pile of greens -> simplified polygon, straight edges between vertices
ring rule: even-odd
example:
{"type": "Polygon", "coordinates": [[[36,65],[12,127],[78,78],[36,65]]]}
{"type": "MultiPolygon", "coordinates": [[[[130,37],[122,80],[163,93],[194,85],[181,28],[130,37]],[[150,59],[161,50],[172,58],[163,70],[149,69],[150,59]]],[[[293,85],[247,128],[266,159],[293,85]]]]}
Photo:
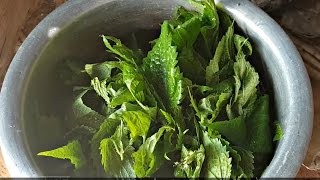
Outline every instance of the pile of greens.
{"type": "MultiPolygon", "coordinates": [[[[126,46],[118,39],[108,36],[102,36],[103,41],[109,52],[113,55],[111,59],[102,63],[77,66],[69,62],[72,72],[69,77],[67,83],[74,85],[74,101],[73,112],[78,124],[65,136],[69,143],[62,147],[49,151],[42,152],[37,155],[71,160],[76,172],[86,171],[96,176],[119,177],[150,177],[155,176],[195,178],[199,177],[218,178],[258,177],[268,163],[273,151],[272,131],[270,127],[269,98],[261,89],[259,82],[259,76],[252,65],[246,60],[252,53],[252,48],[248,39],[234,32],[233,22],[222,10],[217,10],[213,0],[194,1],[189,2],[195,7],[194,11],[187,10],[182,7],[178,8],[171,20],[162,22],[160,35],[157,39],[151,42],[152,49],[146,54],[138,49],[131,49],[126,46]],[[86,84],[80,83],[85,78],[90,78],[90,83],[86,84]]],[[[278,133],[274,140],[280,139],[278,133]]]]}

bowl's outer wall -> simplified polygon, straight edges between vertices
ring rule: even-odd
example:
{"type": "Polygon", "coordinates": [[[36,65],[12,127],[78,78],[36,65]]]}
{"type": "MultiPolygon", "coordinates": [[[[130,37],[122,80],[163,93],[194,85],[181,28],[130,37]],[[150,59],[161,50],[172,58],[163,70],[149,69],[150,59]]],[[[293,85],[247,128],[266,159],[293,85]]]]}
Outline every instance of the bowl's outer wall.
{"type": "MultiPolygon", "coordinates": [[[[55,76],[57,63],[62,60],[78,58],[82,60],[91,60],[105,56],[104,48],[98,35],[103,34],[109,34],[119,36],[133,30],[158,28],[163,19],[168,19],[177,5],[186,5],[185,0],[163,0],[159,1],[149,0],[97,0],[93,1],[81,0],[71,0],[52,13],[39,24],[28,37],[18,51],[8,71],[2,88],[0,106],[0,141],[3,155],[11,176],[16,177],[38,177],[42,175],[47,175],[39,165],[40,160],[35,157],[35,153],[57,145],[68,121],[55,121],[55,119],[68,119],[62,115],[67,111],[71,101],[67,97],[71,97],[55,76]],[[51,128],[34,127],[36,124],[43,124],[51,128]],[[41,104],[40,108],[37,104],[41,104]]],[[[262,57],[264,65],[273,87],[275,106],[277,117],[280,121],[285,134],[279,143],[272,161],[263,174],[263,177],[295,177],[306,152],[311,135],[313,110],[310,82],[300,57],[294,46],[287,36],[275,22],[262,11],[247,1],[241,0],[216,0],[235,20],[252,41],[262,57]]],[[[54,165],[48,165],[48,168],[55,168],[54,165]]]]}

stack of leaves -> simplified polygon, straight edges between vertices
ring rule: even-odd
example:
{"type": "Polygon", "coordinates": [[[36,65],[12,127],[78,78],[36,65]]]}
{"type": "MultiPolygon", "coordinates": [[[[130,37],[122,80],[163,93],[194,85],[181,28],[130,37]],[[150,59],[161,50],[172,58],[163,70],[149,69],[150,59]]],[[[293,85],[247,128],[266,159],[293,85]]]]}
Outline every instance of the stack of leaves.
{"type": "Polygon", "coordinates": [[[218,178],[234,178],[259,176],[259,171],[253,170],[263,170],[273,152],[273,145],[271,134],[269,112],[269,98],[259,88],[259,75],[247,59],[252,53],[252,48],[250,42],[242,36],[234,33],[233,21],[222,11],[217,9],[213,0],[191,1],[195,11],[186,10],[182,7],[178,8],[171,20],[162,22],[160,36],[151,43],[152,48],[146,55],[140,50],[133,50],[122,44],[120,40],[109,36],[102,36],[103,41],[109,52],[115,56],[106,62],[81,66],[74,62],[67,62],[72,72],[68,77],[67,83],[74,85],[74,115],[78,123],[66,136],[69,144],[54,150],[42,152],[38,155],[70,160],[78,173],[90,170],[92,174],[96,176],[141,178],[154,176],[195,178],[199,177],[218,178]],[[80,83],[84,79],[91,79],[91,84],[80,83]]]}

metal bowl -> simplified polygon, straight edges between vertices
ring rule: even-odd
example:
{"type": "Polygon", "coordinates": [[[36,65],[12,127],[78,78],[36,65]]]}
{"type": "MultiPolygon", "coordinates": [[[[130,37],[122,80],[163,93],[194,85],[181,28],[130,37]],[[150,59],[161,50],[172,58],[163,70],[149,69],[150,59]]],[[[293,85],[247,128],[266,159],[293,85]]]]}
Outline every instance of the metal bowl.
{"type": "MultiPolygon", "coordinates": [[[[176,7],[180,5],[190,8],[185,0],[97,0],[93,1],[81,0],[70,0],[56,10],[43,20],[32,32],[24,42],[13,59],[4,81],[1,94],[0,107],[0,136],[2,153],[11,177],[37,177],[45,175],[65,175],[59,167],[52,163],[35,156],[37,152],[56,147],[61,141],[64,131],[69,122],[65,115],[71,102],[70,89],[64,87],[57,77],[56,67],[59,62],[68,59],[95,60],[105,56],[105,51],[100,39],[99,34],[108,34],[120,37],[124,34],[134,31],[158,29],[161,22],[169,18],[176,7]]],[[[272,88],[276,120],[280,121],[284,132],[284,136],[277,145],[274,156],[270,164],[265,170],[262,177],[294,177],[304,159],[311,135],[312,129],[313,107],[310,82],[303,63],[295,47],[283,30],[264,12],[246,0],[216,0],[235,21],[245,34],[250,38],[261,57],[265,76],[267,76],[272,88]]]]}

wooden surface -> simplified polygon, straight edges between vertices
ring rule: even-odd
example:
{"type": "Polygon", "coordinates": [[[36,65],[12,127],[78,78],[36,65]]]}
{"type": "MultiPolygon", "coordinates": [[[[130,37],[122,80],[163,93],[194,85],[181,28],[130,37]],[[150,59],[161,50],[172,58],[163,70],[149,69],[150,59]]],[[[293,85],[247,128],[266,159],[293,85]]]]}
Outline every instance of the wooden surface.
{"type": "MultiPolygon", "coordinates": [[[[14,54],[19,46],[34,27],[50,12],[58,6],[62,4],[65,0],[0,0],[0,88],[2,83],[4,76],[14,54]]],[[[320,177],[320,110],[320,73],[309,68],[309,74],[313,77],[312,84],[314,99],[315,115],[312,139],[308,151],[306,158],[297,177],[320,177]]],[[[320,56],[319,58],[320,51],[315,48],[311,48],[314,46],[320,46],[320,43],[311,45],[307,42],[296,37],[292,37],[305,60],[308,69],[308,63],[316,61],[320,61],[320,56]]],[[[2,158],[0,149],[0,177],[8,177],[9,175],[2,158]]]]}

